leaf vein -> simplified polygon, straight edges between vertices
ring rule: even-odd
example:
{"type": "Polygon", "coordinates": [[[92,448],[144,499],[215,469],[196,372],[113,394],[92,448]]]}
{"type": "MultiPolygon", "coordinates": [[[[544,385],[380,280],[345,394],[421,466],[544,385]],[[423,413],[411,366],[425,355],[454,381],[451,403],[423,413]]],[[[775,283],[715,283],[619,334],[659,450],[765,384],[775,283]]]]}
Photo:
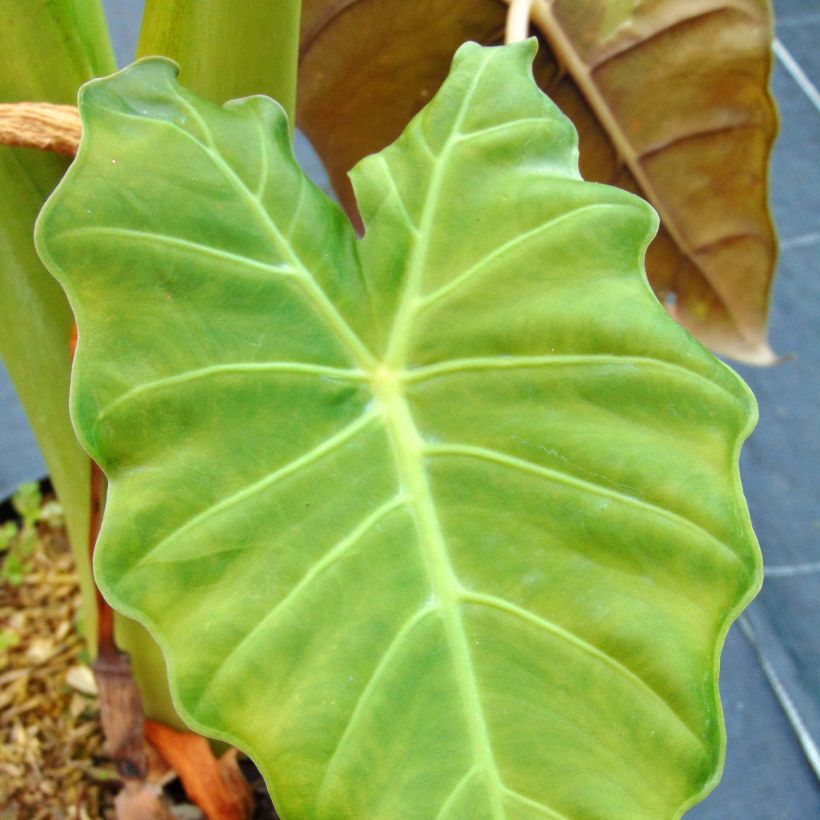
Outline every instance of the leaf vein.
{"type": "Polygon", "coordinates": [[[447,813],[456,803],[460,795],[473,776],[479,772],[478,768],[473,766],[459,779],[447,796],[444,802],[433,820],[446,820],[447,813]]]}
{"type": "Polygon", "coordinates": [[[636,161],[641,162],[674,147],[699,139],[731,133],[735,131],[761,127],[757,122],[746,122],[734,123],[726,125],[709,127],[694,131],[688,132],[666,140],[658,144],[645,148],[636,155],[636,161]]]}
{"type": "Polygon", "coordinates": [[[97,418],[98,423],[121,405],[139,395],[166,387],[208,378],[213,376],[241,374],[275,373],[310,376],[356,382],[367,382],[367,376],[363,371],[297,362],[232,362],[192,369],[139,384],[123,393],[99,411],[97,418]]]}
{"type": "Polygon", "coordinates": [[[562,366],[639,366],[655,367],[693,379],[705,385],[709,385],[735,400],[735,396],[721,385],[696,371],[678,364],[654,357],[605,354],[573,354],[572,353],[524,356],[472,357],[460,359],[452,359],[426,366],[418,367],[405,372],[403,381],[409,384],[427,381],[437,378],[480,370],[508,370],[538,368],[551,365],[562,366]]]}
{"type": "Polygon", "coordinates": [[[530,798],[515,790],[505,787],[505,792],[509,798],[523,805],[540,811],[544,816],[558,820],[571,820],[566,815],[559,813],[545,805],[530,798]]]}
{"type": "Polygon", "coordinates": [[[437,610],[437,606],[428,606],[413,613],[398,630],[387,648],[374,668],[365,686],[358,697],[350,716],[330,756],[322,779],[317,790],[316,806],[318,810],[323,801],[325,791],[331,781],[332,772],[339,766],[340,753],[350,742],[356,727],[361,719],[368,701],[377,688],[381,678],[413,631],[425,618],[437,610]]]}
{"type": "Polygon", "coordinates": [[[269,172],[269,160],[266,140],[261,120],[257,118],[256,122],[259,135],[260,147],[260,159],[261,167],[258,184],[255,192],[255,196],[257,200],[261,201],[267,187],[269,172]]]}
{"type": "Polygon", "coordinates": [[[148,231],[112,226],[91,226],[83,228],[75,228],[64,231],[56,238],[80,235],[95,235],[116,237],[141,241],[172,247],[250,267],[266,272],[289,276],[295,276],[298,272],[290,266],[267,263],[256,259],[174,236],[148,231]]]}
{"type": "Polygon", "coordinates": [[[305,192],[308,186],[307,180],[302,176],[300,179],[300,187],[296,202],[292,212],[291,217],[284,232],[284,236],[290,241],[298,223],[298,220],[305,196],[305,192]]]}
{"type": "Polygon", "coordinates": [[[459,136],[454,139],[458,143],[462,143],[467,142],[473,139],[496,133],[500,133],[526,125],[530,125],[534,126],[538,125],[551,127],[550,121],[544,117],[526,117],[507,121],[496,125],[468,132],[461,132],[459,136]]]}
{"type": "Polygon", "coordinates": [[[602,55],[589,65],[590,72],[594,73],[608,63],[626,55],[631,52],[651,43],[679,27],[686,27],[707,18],[729,12],[737,12],[749,18],[748,11],[733,4],[726,4],[715,8],[698,11],[691,15],[667,22],[659,28],[635,38],[609,52],[602,55]]]}
{"type": "Polygon", "coordinates": [[[688,518],[669,509],[612,488],[580,478],[565,472],[542,466],[530,461],[512,456],[493,449],[479,446],[451,444],[431,444],[425,446],[425,452],[433,456],[451,456],[477,459],[537,475],[554,482],[620,501],[666,519],[677,525],[682,525],[704,537],[718,547],[720,552],[737,563],[741,561],[738,554],[726,543],[700,525],[688,518]]]}
{"type": "Polygon", "coordinates": [[[389,164],[383,153],[377,155],[377,157],[387,179],[396,200],[411,230],[415,235],[419,235],[419,229],[409,212],[396,182],[389,164]]]}
{"type": "Polygon", "coordinates": [[[360,522],[351,532],[329,549],[271,609],[251,630],[238,641],[220,661],[220,665],[216,672],[202,689],[197,700],[196,709],[200,705],[218,678],[224,671],[229,660],[240,652],[243,646],[247,646],[255,636],[263,632],[275,617],[285,610],[292,600],[312,583],[320,574],[338,561],[353,547],[377,524],[405,503],[403,496],[399,494],[383,504],[360,522]]]}
{"type": "Polygon", "coordinates": [[[705,748],[703,740],[697,736],[690,726],[684,721],[675,708],[642,678],[615,657],[587,641],[575,633],[529,610],[497,596],[466,590],[461,595],[463,601],[494,609],[520,619],[556,636],[583,652],[599,660],[646,693],[655,701],[659,703],[667,710],[695,741],[699,748],[705,748]]]}
{"type": "Polygon", "coordinates": [[[459,288],[467,281],[493,262],[511,250],[523,244],[537,236],[561,224],[589,211],[614,208],[619,209],[628,208],[632,210],[639,210],[622,204],[604,203],[594,203],[566,212],[512,238],[478,260],[466,270],[438,289],[420,298],[416,305],[416,312],[421,312],[437,301],[459,288]]]}
{"type": "Polygon", "coordinates": [[[367,411],[350,424],[312,449],[262,478],[210,506],[185,522],[155,544],[142,555],[132,569],[144,564],[151,556],[175,539],[218,514],[282,480],[333,452],[353,438],[377,418],[377,414],[372,411],[367,411]]]}

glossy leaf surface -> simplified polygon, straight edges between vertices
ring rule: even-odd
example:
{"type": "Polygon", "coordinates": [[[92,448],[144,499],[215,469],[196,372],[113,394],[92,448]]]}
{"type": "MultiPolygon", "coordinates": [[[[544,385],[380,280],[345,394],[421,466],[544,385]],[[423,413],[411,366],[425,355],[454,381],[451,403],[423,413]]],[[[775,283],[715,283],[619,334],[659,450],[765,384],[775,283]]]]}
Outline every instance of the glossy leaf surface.
{"type": "Polygon", "coordinates": [[[532,82],[533,41],[502,49],[463,46],[445,86],[397,143],[357,166],[353,183],[368,232],[359,241],[343,214],[308,181],[293,161],[283,112],[264,97],[213,107],[178,87],[171,64],[151,60],[85,88],[80,101],[86,131],[78,160],[39,220],[39,250],[70,296],[81,324],[73,391],[73,417],[86,447],[110,475],[111,491],[97,558],[98,576],[111,603],[147,624],[166,650],[178,704],[193,726],[247,748],[264,770],[278,810],[284,818],[657,818],[674,816],[713,784],[722,757],[723,733],[716,686],[717,654],[729,622],[759,584],[759,557],[739,485],[737,452],[753,421],[754,403],[744,384],[669,319],[645,283],[641,256],[658,223],[649,206],[625,191],[581,181],[574,128],[532,82]]]}
{"type": "MultiPolygon", "coordinates": [[[[537,80],[580,130],[581,168],[585,178],[617,185],[641,194],[660,212],[661,229],[647,256],[648,276],[661,300],[674,298],[672,309],[677,319],[714,350],[741,360],[764,364],[774,361],[765,336],[768,301],[775,260],[775,239],[767,201],[768,160],[777,123],[768,87],[773,31],[769,0],[650,0],[646,1],[554,0],[536,4],[535,28],[545,39],[535,70],[537,80]]],[[[502,38],[506,6],[499,0],[305,0],[299,96],[299,123],[319,151],[348,210],[355,206],[345,174],[356,161],[394,139],[444,79],[452,52],[466,38],[489,44],[502,38]]]]}

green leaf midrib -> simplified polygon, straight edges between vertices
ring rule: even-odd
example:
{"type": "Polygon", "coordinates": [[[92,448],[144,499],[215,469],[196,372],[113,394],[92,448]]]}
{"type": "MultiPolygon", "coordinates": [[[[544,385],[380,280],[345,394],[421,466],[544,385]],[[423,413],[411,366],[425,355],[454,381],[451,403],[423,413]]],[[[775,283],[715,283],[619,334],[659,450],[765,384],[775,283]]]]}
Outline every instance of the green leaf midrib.
{"type": "Polygon", "coordinates": [[[451,563],[446,542],[438,516],[424,462],[425,445],[417,428],[398,378],[390,370],[382,370],[374,386],[381,407],[401,486],[417,530],[419,547],[435,601],[441,615],[448,647],[452,658],[472,747],[475,764],[486,776],[493,818],[503,820],[506,816],[503,806],[503,786],[494,755],[465,630],[460,604],[462,592],[451,563]]]}
{"type": "MultiPolygon", "coordinates": [[[[420,299],[430,242],[434,229],[442,187],[447,170],[449,155],[458,142],[461,126],[465,119],[475,92],[487,67],[493,58],[488,57],[477,71],[464,95],[447,139],[437,155],[430,151],[430,156],[434,165],[418,227],[410,222],[411,232],[416,233],[415,242],[408,263],[405,279],[384,357],[386,366],[398,371],[404,369],[411,324],[420,306],[420,299]]],[[[427,146],[422,124],[417,121],[423,145],[427,146]]]]}
{"type": "Polygon", "coordinates": [[[397,374],[404,371],[410,329],[417,310],[442,187],[447,171],[447,162],[470,106],[474,94],[491,59],[487,58],[475,74],[462,100],[446,141],[437,156],[432,155],[434,166],[419,224],[408,223],[415,238],[405,275],[405,279],[384,356],[384,368],[374,377],[374,388],[385,415],[385,422],[401,485],[408,498],[408,506],[412,511],[424,564],[434,597],[438,603],[462,701],[476,768],[484,773],[492,817],[496,820],[506,820],[503,802],[503,785],[493,751],[459,603],[460,586],[451,563],[423,460],[423,440],[417,428],[397,374]]]}

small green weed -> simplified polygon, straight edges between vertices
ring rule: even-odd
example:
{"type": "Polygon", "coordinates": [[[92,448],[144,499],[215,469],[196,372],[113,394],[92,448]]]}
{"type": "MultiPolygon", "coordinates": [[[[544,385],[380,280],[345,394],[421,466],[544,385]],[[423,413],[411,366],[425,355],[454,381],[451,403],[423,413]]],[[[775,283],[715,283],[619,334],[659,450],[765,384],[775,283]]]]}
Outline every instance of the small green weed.
{"type": "Polygon", "coordinates": [[[29,568],[29,559],[37,543],[38,525],[44,523],[51,527],[60,527],[63,521],[63,512],[59,502],[52,500],[44,504],[38,484],[33,482],[21,485],[12,499],[12,505],[21,522],[8,521],[0,525],[0,553],[5,553],[0,570],[0,581],[16,586],[20,585],[29,568]]]}

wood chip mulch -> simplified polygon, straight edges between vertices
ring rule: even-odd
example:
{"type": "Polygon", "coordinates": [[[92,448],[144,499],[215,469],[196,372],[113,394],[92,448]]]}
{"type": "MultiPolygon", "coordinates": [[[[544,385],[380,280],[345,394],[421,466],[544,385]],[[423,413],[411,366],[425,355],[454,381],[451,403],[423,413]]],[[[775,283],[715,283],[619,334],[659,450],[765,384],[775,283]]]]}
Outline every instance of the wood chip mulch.
{"type": "Polygon", "coordinates": [[[80,595],[73,562],[63,531],[39,525],[38,540],[19,585],[0,580],[0,820],[45,820],[114,818],[113,799],[119,787],[114,766],[105,759],[96,692],[84,641],[77,629],[80,595]]]}
{"type": "MultiPolygon", "coordinates": [[[[113,762],[105,754],[99,702],[86,644],[79,627],[81,597],[73,559],[56,501],[43,500],[35,488],[34,510],[27,523],[12,523],[9,504],[0,507],[0,517],[10,520],[0,523],[0,820],[116,820],[115,799],[122,785],[113,762]],[[44,514],[51,506],[58,510],[56,518],[44,514]],[[15,534],[9,542],[8,528],[15,534]]],[[[150,762],[149,781],[162,789],[164,803],[174,820],[204,820],[204,813],[190,802],[174,772],[152,747],[146,746],[150,762]]],[[[249,759],[242,757],[239,763],[251,790],[253,806],[250,820],[278,820],[261,776],[249,759]]]]}

